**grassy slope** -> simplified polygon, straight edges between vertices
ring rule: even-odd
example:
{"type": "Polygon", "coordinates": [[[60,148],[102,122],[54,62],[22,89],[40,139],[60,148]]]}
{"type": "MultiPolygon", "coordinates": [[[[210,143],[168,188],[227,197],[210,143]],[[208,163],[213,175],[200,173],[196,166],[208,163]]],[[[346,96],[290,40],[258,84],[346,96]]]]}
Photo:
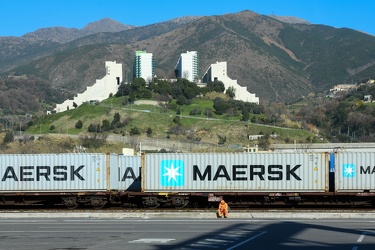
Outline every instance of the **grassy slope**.
{"type": "MultiPolygon", "coordinates": [[[[101,124],[104,118],[111,122],[116,112],[120,113],[121,121],[127,119],[128,123],[124,128],[118,129],[114,132],[120,135],[124,135],[129,136],[129,131],[134,127],[138,128],[142,136],[147,137],[146,132],[148,128],[152,129],[152,138],[167,138],[169,127],[178,126],[172,121],[176,116],[176,112],[172,110],[162,112],[160,107],[152,105],[133,105],[121,106],[122,98],[111,97],[99,105],[90,105],[86,104],[82,105],[76,109],[52,115],[45,116],[28,129],[26,133],[43,134],[51,133],[62,134],[87,134],[87,129],[90,124],[101,124]],[[83,122],[83,129],[76,129],[75,125],[78,120],[83,122]],[[55,126],[56,129],[50,130],[51,125],[55,126]]],[[[204,114],[192,116],[189,115],[190,111],[198,107],[203,110],[207,107],[212,109],[212,101],[200,100],[195,100],[192,105],[186,106],[181,106],[181,118],[180,123],[185,129],[183,134],[177,135],[171,134],[169,138],[186,142],[192,142],[192,138],[200,138],[202,142],[218,144],[218,135],[227,137],[226,145],[235,145],[239,144],[243,146],[255,144],[258,142],[248,140],[248,135],[259,134],[268,134],[275,133],[280,136],[276,139],[272,139],[272,143],[283,143],[285,140],[301,142],[305,142],[306,138],[314,135],[311,132],[299,129],[291,129],[255,124],[240,121],[240,116],[230,117],[219,116],[214,114],[212,118],[208,118],[204,114]],[[190,133],[190,139],[187,138],[190,133]]]]}

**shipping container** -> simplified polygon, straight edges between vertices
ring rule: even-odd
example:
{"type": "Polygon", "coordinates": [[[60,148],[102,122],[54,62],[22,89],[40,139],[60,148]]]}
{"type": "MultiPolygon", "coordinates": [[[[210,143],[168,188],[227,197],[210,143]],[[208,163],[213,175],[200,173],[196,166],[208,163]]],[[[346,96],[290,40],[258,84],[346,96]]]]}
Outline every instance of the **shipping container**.
{"type": "Polygon", "coordinates": [[[0,155],[0,192],[61,192],[68,191],[72,192],[89,191],[105,191],[118,188],[118,176],[117,155],[103,154],[15,154],[11,155],[0,155]]]}
{"type": "Polygon", "coordinates": [[[140,192],[141,190],[141,176],[140,178],[141,172],[141,156],[134,156],[120,155],[118,156],[119,176],[119,180],[118,178],[119,186],[119,191],[127,191],[140,192]]]}
{"type": "Polygon", "coordinates": [[[371,192],[375,192],[375,152],[338,152],[336,160],[335,174],[336,192],[361,192],[366,193],[371,192]]]}
{"type": "Polygon", "coordinates": [[[243,153],[232,154],[209,153],[205,154],[150,154],[145,156],[144,168],[142,174],[142,186],[145,192],[257,192],[325,192],[328,188],[328,154],[324,153],[243,153]]]}

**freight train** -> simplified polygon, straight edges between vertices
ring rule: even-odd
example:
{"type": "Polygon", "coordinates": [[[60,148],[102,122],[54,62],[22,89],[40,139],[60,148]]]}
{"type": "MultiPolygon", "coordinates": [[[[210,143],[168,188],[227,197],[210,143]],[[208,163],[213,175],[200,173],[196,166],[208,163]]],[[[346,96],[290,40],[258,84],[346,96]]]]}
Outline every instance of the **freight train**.
{"type": "Polygon", "coordinates": [[[231,207],[250,207],[257,204],[290,204],[294,205],[305,204],[358,204],[375,205],[375,152],[296,153],[161,153],[132,156],[109,154],[58,154],[0,155],[0,205],[63,205],[71,209],[81,206],[100,208],[107,206],[144,207],[148,208],[165,207],[207,207],[216,206],[221,199],[225,199],[231,207]]]}

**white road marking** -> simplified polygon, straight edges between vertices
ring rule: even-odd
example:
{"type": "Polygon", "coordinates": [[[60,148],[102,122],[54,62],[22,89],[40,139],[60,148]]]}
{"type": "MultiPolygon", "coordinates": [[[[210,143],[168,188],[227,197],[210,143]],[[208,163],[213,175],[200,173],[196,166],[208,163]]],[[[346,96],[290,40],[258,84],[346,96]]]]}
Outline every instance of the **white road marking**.
{"type": "Polygon", "coordinates": [[[362,242],[362,241],[364,238],[366,234],[366,232],[365,232],[358,238],[357,242],[362,242]]]}
{"type": "Polygon", "coordinates": [[[194,243],[196,244],[191,244],[190,246],[195,247],[199,247],[203,248],[201,247],[208,248],[219,248],[222,246],[218,246],[206,245],[202,246],[202,244],[198,244],[194,243]]]}
{"type": "Polygon", "coordinates": [[[176,239],[171,239],[155,238],[146,239],[148,238],[144,239],[140,239],[127,242],[130,243],[168,243],[169,241],[173,241],[176,239]]]}
{"type": "Polygon", "coordinates": [[[227,250],[231,250],[237,248],[237,247],[242,245],[262,235],[268,232],[266,231],[262,231],[264,232],[261,232],[258,234],[246,240],[241,242],[234,246],[226,249],[227,250]]]}
{"type": "Polygon", "coordinates": [[[219,243],[228,242],[227,240],[217,239],[206,239],[206,241],[210,241],[219,243]]]}

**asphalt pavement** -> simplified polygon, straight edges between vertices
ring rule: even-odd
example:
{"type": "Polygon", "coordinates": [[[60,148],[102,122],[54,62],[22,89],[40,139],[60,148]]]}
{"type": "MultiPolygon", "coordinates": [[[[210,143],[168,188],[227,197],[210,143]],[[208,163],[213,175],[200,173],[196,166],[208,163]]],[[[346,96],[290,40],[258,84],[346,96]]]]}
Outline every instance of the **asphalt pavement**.
{"type": "MultiPolygon", "coordinates": [[[[19,210],[11,211],[0,211],[0,218],[78,218],[140,218],[144,219],[153,218],[196,218],[207,219],[216,218],[216,211],[205,212],[199,211],[183,211],[185,210],[169,212],[148,212],[121,211],[116,211],[114,212],[109,210],[104,212],[100,211],[87,211],[71,210],[62,212],[60,211],[56,212],[52,211],[38,212],[31,212],[19,210]]],[[[255,212],[251,211],[247,212],[233,212],[229,213],[229,218],[238,219],[274,219],[272,218],[281,219],[339,219],[343,218],[347,219],[358,218],[362,218],[375,219],[375,210],[361,211],[332,210],[324,212],[317,212],[313,210],[309,211],[281,211],[276,210],[272,211],[265,211],[255,212]]]]}
{"type": "MultiPolygon", "coordinates": [[[[164,250],[169,249],[190,250],[194,249],[207,250],[217,249],[234,250],[246,250],[250,249],[265,250],[273,249],[282,250],[300,249],[309,250],[334,249],[373,250],[375,245],[375,220],[366,218],[358,219],[238,219],[231,218],[223,219],[165,218],[92,218],[71,218],[76,213],[68,213],[67,218],[1,218],[0,223],[0,250],[60,250],[64,249],[117,250],[131,249],[136,250],[164,250]]],[[[34,215],[47,215],[39,213],[34,215]]],[[[192,215],[191,212],[184,215],[192,215]]],[[[77,214],[82,216],[82,212],[77,214]]]]}

